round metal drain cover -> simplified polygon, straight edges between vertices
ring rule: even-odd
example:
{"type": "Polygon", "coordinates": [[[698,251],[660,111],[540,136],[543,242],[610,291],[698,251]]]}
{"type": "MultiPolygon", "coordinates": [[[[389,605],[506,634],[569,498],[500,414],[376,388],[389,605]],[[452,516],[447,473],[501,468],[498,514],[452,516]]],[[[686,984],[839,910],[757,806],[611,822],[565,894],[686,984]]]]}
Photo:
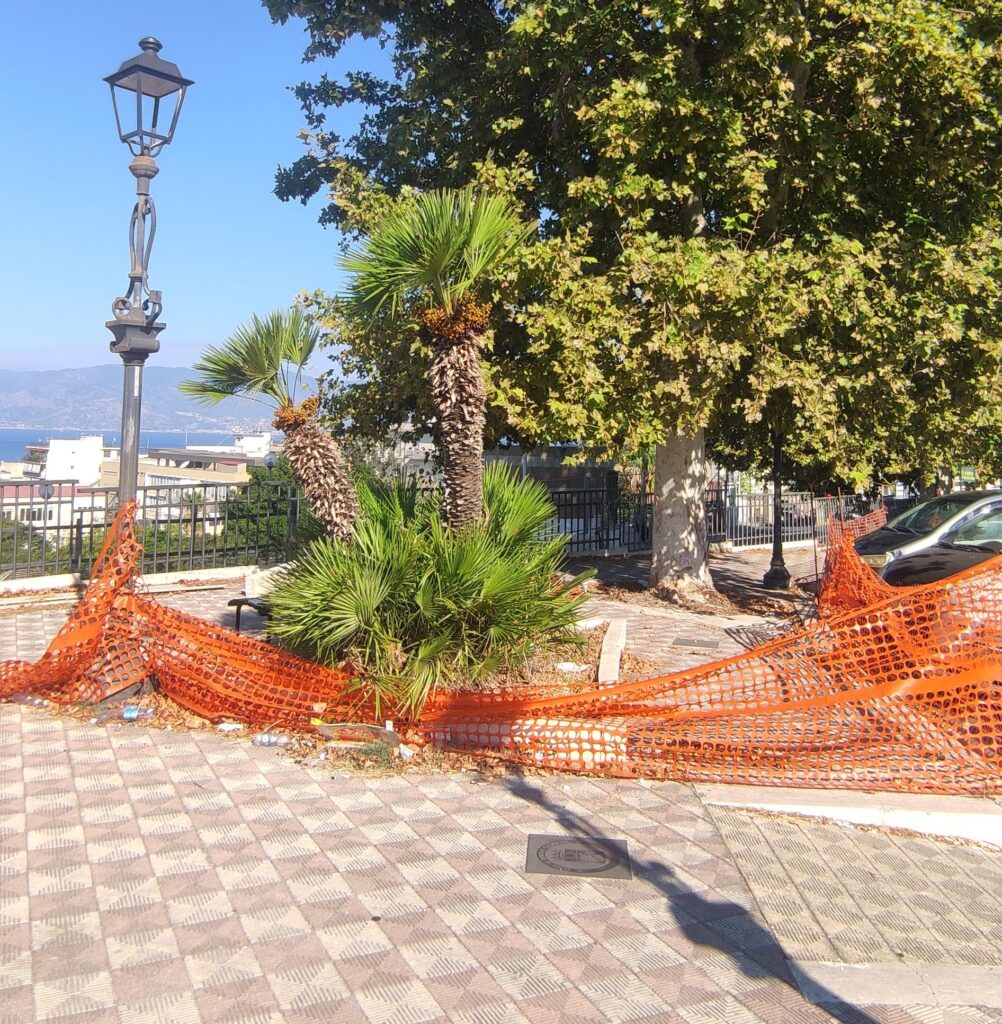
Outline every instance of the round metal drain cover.
{"type": "Polygon", "coordinates": [[[626,843],[621,840],[558,836],[529,836],[526,870],[532,873],[539,873],[629,878],[632,874],[626,843]]]}

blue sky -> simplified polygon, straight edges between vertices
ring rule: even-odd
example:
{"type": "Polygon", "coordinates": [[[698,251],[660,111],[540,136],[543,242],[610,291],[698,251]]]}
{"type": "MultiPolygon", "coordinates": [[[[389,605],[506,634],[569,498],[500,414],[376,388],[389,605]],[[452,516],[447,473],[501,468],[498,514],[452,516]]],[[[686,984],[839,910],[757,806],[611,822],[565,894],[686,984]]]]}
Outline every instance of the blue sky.
{"type": "MultiPolygon", "coordinates": [[[[108,352],[110,305],[127,287],[129,220],[135,195],[127,148],[118,140],[108,87],[101,79],[138,51],[137,40],[151,34],[163,42],[162,55],[195,82],[186,99],[174,140],[159,156],[160,173],[151,186],[159,215],[149,283],[165,293],[161,352],[152,359],[165,366],[189,366],[207,344],[219,342],[252,314],[289,304],[300,289],[337,290],[336,234],[317,225],[320,197],[309,206],[281,202],[272,194],[274,171],[303,153],[297,134],[305,119],[288,87],[332,68],[300,62],[306,39],[302,21],[275,26],[257,0],[58,0],[6,0],[0,42],[0,212],[3,228],[0,250],[0,369],[66,368],[119,361],[108,352]]],[[[378,50],[367,59],[384,63],[378,50]]],[[[351,64],[361,63],[357,46],[351,64]]]]}

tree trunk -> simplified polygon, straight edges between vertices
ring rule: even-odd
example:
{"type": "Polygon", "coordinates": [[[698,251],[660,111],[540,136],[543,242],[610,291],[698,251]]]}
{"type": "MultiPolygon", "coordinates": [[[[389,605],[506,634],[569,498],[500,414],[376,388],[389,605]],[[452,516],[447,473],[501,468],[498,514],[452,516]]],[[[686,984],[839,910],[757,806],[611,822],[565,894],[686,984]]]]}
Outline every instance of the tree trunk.
{"type": "Polygon", "coordinates": [[[301,486],[311,512],[324,526],[328,536],[336,540],[349,539],[358,511],[357,498],[347,462],[337,441],[314,419],[310,418],[302,425],[288,431],[281,447],[297,481],[301,486]]]}
{"type": "Polygon", "coordinates": [[[705,600],[705,592],[712,584],[707,564],[707,536],[704,501],[706,475],[703,430],[690,437],[680,435],[668,438],[664,445],[658,445],[655,453],[652,553],[650,584],[652,588],[684,602],[705,600]]]}
{"type": "Polygon", "coordinates": [[[938,471],[926,471],[921,474],[917,487],[918,495],[921,501],[926,501],[931,499],[937,495],[939,484],[939,480],[938,471]]]}
{"type": "Polygon", "coordinates": [[[455,529],[480,520],[483,513],[483,438],[486,415],[486,390],[479,365],[480,335],[467,329],[454,339],[432,335],[433,354],[429,372],[431,394],[438,415],[442,448],[444,480],[443,515],[448,525],[455,529]]]}
{"type": "MultiPolygon", "coordinates": [[[[652,590],[681,603],[703,603],[712,585],[707,563],[707,533],[705,511],[706,468],[704,446],[704,433],[701,429],[694,436],[674,435],[656,447],[654,471],[651,569],[649,582],[652,590]]],[[[689,183],[690,191],[684,203],[683,229],[687,238],[705,237],[707,224],[703,193],[694,174],[689,183]]],[[[683,47],[692,81],[697,87],[702,79],[702,67],[697,52],[697,39],[689,38],[683,47]]]]}

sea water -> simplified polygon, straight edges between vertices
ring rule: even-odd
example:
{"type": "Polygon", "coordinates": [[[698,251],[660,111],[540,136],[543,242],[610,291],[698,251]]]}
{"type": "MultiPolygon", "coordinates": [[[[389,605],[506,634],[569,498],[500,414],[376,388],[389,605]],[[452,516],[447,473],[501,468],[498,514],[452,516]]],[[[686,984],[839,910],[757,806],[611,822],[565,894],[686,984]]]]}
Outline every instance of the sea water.
{"type": "MultiPolygon", "coordinates": [[[[65,438],[74,439],[84,436],[102,435],[106,446],[115,446],[119,445],[120,429],[98,430],[60,430],[45,428],[0,428],[0,461],[19,461],[23,459],[27,444],[43,443],[53,438],[65,438]]],[[[140,451],[145,452],[149,447],[158,448],[196,446],[201,444],[216,445],[225,445],[234,443],[232,433],[184,431],[140,431],[140,451]]]]}

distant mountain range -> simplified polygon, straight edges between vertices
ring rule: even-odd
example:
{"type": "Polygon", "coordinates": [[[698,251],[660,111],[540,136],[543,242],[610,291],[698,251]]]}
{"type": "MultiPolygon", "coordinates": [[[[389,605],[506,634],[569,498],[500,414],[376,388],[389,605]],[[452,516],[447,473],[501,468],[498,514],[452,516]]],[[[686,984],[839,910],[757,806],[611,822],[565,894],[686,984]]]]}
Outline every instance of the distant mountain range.
{"type": "MultiPolygon", "coordinates": [[[[110,364],[85,368],[36,371],[0,370],[0,428],[36,428],[96,430],[117,428],[121,419],[122,365],[110,364]]],[[[145,367],[143,378],[142,430],[234,431],[269,428],[272,417],[266,405],[244,399],[227,399],[215,406],[202,407],[177,391],[179,382],[191,376],[190,368],[165,367],[150,363],[145,367]]]]}

